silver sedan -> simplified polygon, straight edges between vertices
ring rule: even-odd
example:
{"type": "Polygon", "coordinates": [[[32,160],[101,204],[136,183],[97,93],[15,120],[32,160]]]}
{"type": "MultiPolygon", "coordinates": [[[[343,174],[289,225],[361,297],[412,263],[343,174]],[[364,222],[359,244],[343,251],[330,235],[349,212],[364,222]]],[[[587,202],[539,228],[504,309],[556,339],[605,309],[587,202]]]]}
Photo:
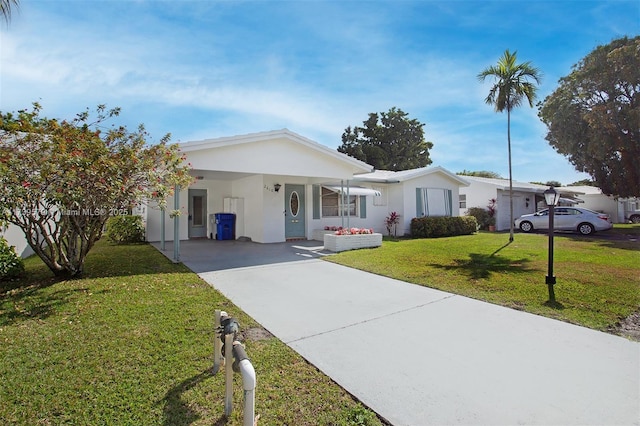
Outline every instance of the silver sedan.
{"type": "MultiPolygon", "coordinates": [[[[556,207],[554,210],[554,230],[576,231],[584,235],[592,234],[593,232],[611,229],[613,225],[608,215],[587,209],[574,207],[556,207]]],[[[540,229],[544,230],[548,230],[549,226],[549,210],[545,209],[533,214],[527,214],[522,216],[515,220],[515,226],[524,232],[529,232],[540,229]]]]}

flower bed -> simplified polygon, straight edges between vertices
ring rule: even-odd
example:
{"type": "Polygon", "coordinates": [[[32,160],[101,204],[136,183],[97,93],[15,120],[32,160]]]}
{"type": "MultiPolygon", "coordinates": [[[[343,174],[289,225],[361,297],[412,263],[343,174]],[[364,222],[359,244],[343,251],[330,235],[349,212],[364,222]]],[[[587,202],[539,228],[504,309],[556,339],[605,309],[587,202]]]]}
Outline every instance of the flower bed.
{"type": "Polygon", "coordinates": [[[374,233],[372,229],[348,228],[340,229],[336,230],[333,234],[324,234],[324,248],[329,251],[336,252],[364,248],[378,247],[382,245],[382,234],[378,233],[374,233]]]}

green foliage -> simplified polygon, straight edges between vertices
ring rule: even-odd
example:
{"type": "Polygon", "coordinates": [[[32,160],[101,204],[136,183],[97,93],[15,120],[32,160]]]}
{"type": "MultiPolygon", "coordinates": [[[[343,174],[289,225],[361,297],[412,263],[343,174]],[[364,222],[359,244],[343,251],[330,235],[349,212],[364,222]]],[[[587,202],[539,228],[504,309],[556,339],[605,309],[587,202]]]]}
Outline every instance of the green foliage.
{"type": "MultiPolygon", "coordinates": [[[[517,63],[517,53],[506,50],[496,65],[488,67],[478,74],[477,78],[482,82],[491,77],[494,82],[485,100],[486,104],[494,106],[496,112],[502,112],[506,110],[507,114],[508,164],[510,188],[512,183],[511,133],[511,113],[512,109],[521,105],[525,98],[531,108],[537,93],[537,85],[541,80],[541,72],[529,62],[517,63]]],[[[513,198],[510,190],[510,241],[514,240],[514,229],[513,198]]]]}
{"type": "Polygon", "coordinates": [[[566,186],[596,186],[594,182],[590,179],[584,179],[579,181],[577,181],[569,184],[566,186]]]}
{"type": "Polygon", "coordinates": [[[20,276],[24,271],[24,261],[16,254],[14,246],[9,246],[7,241],[2,237],[0,235],[0,280],[11,279],[20,276]]]}
{"type": "Polygon", "coordinates": [[[495,224],[495,218],[490,217],[489,213],[486,209],[479,207],[472,207],[467,210],[467,215],[475,218],[477,223],[478,229],[488,230],[489,225],[495,224]],[[494,219],[493,221],[490,219],[494,219]]]}
{"type": "Polygon", "coordinates": [[[18,7],[19,5],[19,1],[17,0],[0,0],[0,13],[6,22],[7,24],[10,21],[13,9],[18,7]]]}
{"type": "Polygon", "coordinates": [[[466,176],[482,177],[487,178],[502,179],[502,178],[498,173],[489,171],[467,171],[466,169],[461,172],[456,173],[457,175],[466,176]]]}
{"type": "Polygon", "coordinates": [[[560,79],[558,88],[541,103],[538,115],[548,128],[546,139],[555,150],[568,158],[577,170],[591,175],[595,183],[604,193],[624,197],[640,196],[640,168],[637,163],[640,155],[640,36],[617,39],[606,45],[597,47],[577,64],[569,75],[560,79]]]}
{"type": "Polygon", "coordinates": [[[525,98],[532,108],[537,92],[537,85],[541,80],[541,72],[529,62],[517,63],[517,52],[512,53],[507,49],[496,65],[487,68],[481,72],[477,76],[480,81],[485,81],[486,78],[493,78],[495,82],[485,100],[486,104],[495,106],[495,112],[511,111],[512,109],[521,105],[525,98]]]}
{"type": "Polygon", "coordinates": [[[389,236],[391,236],[392,230],[395,237],[397,234],[397,225],[400,220],[400,216],[396,213],[398,212],[392,211],[385,219],[385,225],[389,236]]]}
{"type": "Polygon", "coordinates": [[[112,217],[107,221],[106,228],[106,235],[109,240],[117,244],[121,244],[138,243],[144,241],[145,233],[142,217],[138,215],[121,215],[112,217]]]}
{"type": "Polygon", "coordinates": [[[427,217],[413,218],[411,222],[411,236],[415,238],[432,238],[472,234],[476,232],[478,228],[478,223],[474,216],[463,216],[459,217],[427,217]]]}
{"type": "Polygon", "coordinates": [[[352,426],[365,426],[378,425],[379,421],[375,414],[367,409],[361,405],[358,405],[348,411],[346,421],[340,421],[337,425],[352,426]]]}
{"type": "Polygon", "coordinates": [[[172,192],[175,185],[186,186],[191,182],[189,167],[183,164],[184,158],[176,145],[168,145],[169,135],[165,136],[158,144],[148,145],[148,135],[142,125],[134,132],[130,132],[124,127],[112,127],[103,133],[104,121],[119,115],[119,109],[106,110],[105,105],[98,105],[93,123],[88,111],[82,112],[70,121],[42,117],[40,104],[34,103],[32,111],[22,110],[15,113],[0,113],[0,168],[0,185],[3,189],[0,199],[0,222],[6,221],[15,224],[24,231],[30,245],[55,275],[75,276],[82,273],[86,255],[100,237],[106,221],[110,216],[126,213],[142,199],[155,200],[161,205],[172,192]]]}
{"type": "Polygon", "coordinates": [[[424,124],[415,119],[408,119],[408,114],[401,110],[393,107],[386,113],[370,113],[368,119],[363,122],[363,127],[347,127],[342,136],[342,144],[337,150],[372,165],[379,170],[389,170],[396,171],[424,167],[432,163],[428,152],[433,146],[432,142],[425,141],[423,128],[424,124]]]}

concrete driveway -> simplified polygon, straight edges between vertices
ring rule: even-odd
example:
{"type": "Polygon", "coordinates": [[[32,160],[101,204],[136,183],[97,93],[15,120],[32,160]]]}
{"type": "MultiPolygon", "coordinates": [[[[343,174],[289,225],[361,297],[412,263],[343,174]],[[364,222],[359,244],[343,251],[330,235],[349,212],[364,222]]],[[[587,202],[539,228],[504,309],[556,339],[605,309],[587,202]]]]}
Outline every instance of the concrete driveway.
{"type": "Polygon", "coordinates": [[[640,344],[609,334],[348,268],[318,259],[326,254],[317,242],[262,244],[237,242],[191,241],[182,244],[182,261],[267,329],[393,425],[516,425],[619,425],[640,424],[640,344]]]}

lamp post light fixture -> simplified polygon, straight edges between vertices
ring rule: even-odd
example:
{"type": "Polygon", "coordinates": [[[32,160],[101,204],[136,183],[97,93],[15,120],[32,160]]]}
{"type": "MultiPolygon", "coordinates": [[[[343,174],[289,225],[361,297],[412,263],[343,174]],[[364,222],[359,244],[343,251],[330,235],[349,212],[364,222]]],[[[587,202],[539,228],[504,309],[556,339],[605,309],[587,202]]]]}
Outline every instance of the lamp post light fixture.
{"type": "Polygon", "coordinates": [[[554,208],[558,203],[560,194],[559,194],[552,185],[550,188],[544,191],[545,201],[549,210],[548,214],[549,218],[548,249],[548,273],[545,281],[548,286],[549,298],[549,302],[555,302],[554,286],[556,283],[556,278],[553,274],[554,246],[554,208]]]}

